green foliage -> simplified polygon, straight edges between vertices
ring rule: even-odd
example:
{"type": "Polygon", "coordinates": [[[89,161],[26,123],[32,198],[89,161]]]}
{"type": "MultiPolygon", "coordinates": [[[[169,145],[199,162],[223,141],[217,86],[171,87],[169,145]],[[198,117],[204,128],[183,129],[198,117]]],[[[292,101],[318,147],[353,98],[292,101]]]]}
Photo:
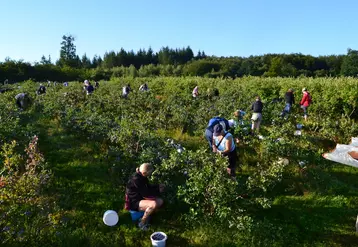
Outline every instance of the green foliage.
{"type": "MultiPolygon", "coordinates": [[[[129,67],[107,69],[83,70],[82,77],[111,76],[113,71],[117,73],[111,82],[101,81],[100,86],[92,95],[86,95],[80,82],[70,82],[68,87],[58,86],[49,87],[45,95],[35,96],[38,84],[32,81],[11,86],[14,90],[0,95],[1,118],[0,139],[2,148],[0,193],[2,202],[0,218],[1,244],[8,245],[19,243],[34,246],[102,245],[145,246],[149,244],[149,233],[143,233],[134,227],[127,212],[122,211],[125,183],[138,165],[146,161],[154,164],[153,182],[164,183],[167,191],[162,195],[167,207],[154,216],[152,229],[169,233],[168,246],[314,246],[319,245],[348,246],[357,241],[350,227],[356,216],[357,200],[356,169],[332,164],[321,157],[322,152],[334,147],[335,142],[348,143],[351,136],[357,136],[357,80],[352,78],[305,78],[296,79],[245,77],[238,79],[158,77],[141,78],[145,73],[172,74],[178,68],[184,71],[186,66],[176,67],[172,65],[149,65],[136,69],[137,77],[131,76],[129,67]],[[203,133],[210,118],[217,115],[230,119],[237,108],[248,112],[232,132],[241,141],[237,145],[239,157],[237,179],[233,181],[226,172],[227,159],[209,152],[203,133]],[[302,86],[308,88],[314,100],[309,109],[309,121],[303,122],[301,109],[295,104],[285,120],[279,117],[285,103],[277,100],[282,97],[289,87],[295,89],[298,103],[302,86]],[[255,95],[260,95],[264,104],[261,138],[249,135],[251,108],[255,95]],[[18,92],[29,92],[35,103],[25,111],[17,110],[14,97],[18,92]],[[119,225],[111,228],[104,226],[101,217],[106,209],[118,210],[120,218],[119,225]],[[129,84],[133,89],[127,98],[121,97],[123,86],[129,84]],[[191,93],[195,85],[199,85],[199,97],[193,100],[191,93]],[[294,135],[298,123],[304,124],[301,137],[294,135]],[[137,88],[147,82],[150,92],[140,92],[137,88]],[[39,135],[40,146],[34,141],[27,145],[34,134],[39,135]],[[214,88],[219,89],[219,95],[214,95],[214,88]],[[20,150],[26,145],[27,151],[20,150]]],[[[267,61],[250,58],[253,68],[265,70],[267,61]]],[[[231,73],[240,68],[233,60],[225,64],[225,73],[231,73]]],[[[315,60],[301,66],[313,66],[315,60]]],[[[70,75],[72,69],[64,67],[70,75]]]]}
{"type": "Polygon", "coordinates": [[[341,74],[345,76],[352,76],[356,77],[358,74],[358,51],[350,49],[349,48],[347,54],[344,58],[341,69],[341,74]]]}

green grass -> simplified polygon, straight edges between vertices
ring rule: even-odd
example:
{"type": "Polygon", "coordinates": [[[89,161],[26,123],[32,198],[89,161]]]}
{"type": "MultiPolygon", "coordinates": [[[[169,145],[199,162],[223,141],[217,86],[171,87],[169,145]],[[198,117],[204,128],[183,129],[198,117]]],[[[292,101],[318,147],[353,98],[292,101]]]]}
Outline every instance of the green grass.
{"type": "MultiPolygon", "coordinates": [[[[212,243],[206,235],[207,230],[187,231],[175,208],[167,207],[153,217],[153,229],[149,232],[140,232],[131,221],[129,214],[123,209],[124,186],[117,183],[116,178],[111,175],[111,165],[101,152],[99,143],[87,140],[58,128],[55,123],[44,120],[41,130],[40,139],[41,150],[44,154],[54,173],[55,179],[51,193],[58,196],[58,205],[62,210],[62,216],[68,218],[60,246],[150,246],[149,236],[155,230],[165,231],[169,235],[168,246],[190,246],[225,245],[225,240],[212,243]],[[119,224],[114,227],[106,227],[102,221],[102,215],[106,209],[113,209],[119,212],[119,224]]],[[[283,243],[297,241],[297,246],[358,246],[354,225],[358,210],[358,169],[340,165],[332,165],[326,169],[318,169],[310,171],[302,177],[298,177],[296,182],[305,188],[302,196],[283,195],[276,198],[271,209],[255,212],[255,218],[268,220],[281,230],[275,238],[283,243]]],[[[197,138],[179,135],[175,132],[171,135],[184,143],[189,142],[192,146],[197,138]]],[[[236,246],[228,240],[226,246],[236,246]]],[[[300,190],[294,187],[296,193],[300,190]]],[[[294,185],[294,180],[289,182],[294,185]]]]}

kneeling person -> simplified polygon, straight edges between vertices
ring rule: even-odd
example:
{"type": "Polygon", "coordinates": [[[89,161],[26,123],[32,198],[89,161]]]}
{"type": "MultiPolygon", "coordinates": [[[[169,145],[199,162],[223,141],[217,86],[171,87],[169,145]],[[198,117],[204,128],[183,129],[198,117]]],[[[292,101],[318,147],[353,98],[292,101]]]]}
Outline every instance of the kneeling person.
{"type": "Polygon", "coordinates": [[[164,185],[153,185],[149,184],[148,177],[153,173],[153,167],[148,163],[144,163],[137,169],[135,174],[131,177],[127,184],[126,188],[126,192],[129,202],[129,206],[130,210],[137,211],[144,211],[144,215],[138,225],[142,230],[147,230],[148,226],[148,217],[156,210],[162,206],[163,200],[159,196],[164,189],[164,185]]]}

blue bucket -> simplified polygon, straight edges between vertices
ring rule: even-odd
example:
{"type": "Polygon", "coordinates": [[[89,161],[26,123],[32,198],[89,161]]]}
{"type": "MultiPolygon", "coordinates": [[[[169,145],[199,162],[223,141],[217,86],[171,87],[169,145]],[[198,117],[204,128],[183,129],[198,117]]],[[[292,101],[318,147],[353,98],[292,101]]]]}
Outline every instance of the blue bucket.
{"type": "Polygon", "coordinates": [[[133,211],[131,210],[129,211],[132,219],[132,221],[136,221],[143,217],[144,213],[144,211],[133,211]]]}

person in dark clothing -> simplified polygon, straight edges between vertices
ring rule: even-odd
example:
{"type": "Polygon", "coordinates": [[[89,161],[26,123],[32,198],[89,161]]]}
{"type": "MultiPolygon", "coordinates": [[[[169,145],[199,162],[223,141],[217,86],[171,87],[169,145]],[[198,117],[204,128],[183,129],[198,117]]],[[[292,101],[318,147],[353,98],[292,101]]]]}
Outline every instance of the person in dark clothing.
{"type": "Polygon", "coordinates": [[[94,90],[94,87],[90,84],[89,84],[86,89],[87,93],[87,95],[92,94],[94,90]]]}
{"type": "Polygon", "coordinates": [[[99,88],[99,82],[97,81],[95,81],[95,85],[94,88],[97,89],[99,88]]]}
{"type": "Polygon", "coordinates": [[[94,88],[92,84],[87,80],[85,80],[84,85],[84,89],[87,93],[87,95],[92,94],[94,90],[94,88]]]}
{"type": "Polygon", "coordinates": [[[205,137],[207,140],[209,144],[210,150],[212,151],[213,138],[213,134],[214,130],[213,129],[215,125],[220,124],[223,126],[224,130],[224,131],[228,131],[234,124],[234,121],[232,120],[227,120],[224,118],[219,117],[215,117],[211,119],[210,119],[207,127],[205,131],[205,137]]]}
{"type": "Polygon", "coordinates": [[[47,93],[46,92],[46,87],[41,84],[40,85],[40,86],[36,93],[39,95],[47,93]]]}
{"type": "Polygon", "coordinates": [[[135,211],[144,211],[144,215],[138,225],[142,230],[147,230],[148,226],[148,218],[152,213],[163,205],[163,199],[159,198],[160,194],[164,189],[164,185],[153,185],[149,184],[148,176],[152,175],[153,167],[148,163],[144,163],[137,169],[135,174],[131,177],[127,184],[126,189],[126,194],[128,201],[129,209],[135,211]]]}
{"type": "Polygon", "coordinates": [[[31,103],[31,100],[29,96],[27,95],[29,94],[24,93],[20,93],[15,96],[17,106],[21,109],[23,110],[27,108],[31,103]]]}
{"type": "Polygon", "coordinates": [[[290,89],[286,92],[285,96],[285,100],[286,104],[284,109],[281,114],[282,118],[283,117],[290,112],[291,108],[295,103],[294,93],[292,89],[290,89]]]}
{"type": "Polygon", "coordinates": [[[263,104],[259,96],[257,96],[255,101],[252,105],[251,110],[253,110],[253,114],[251,119],[252,121],[252,133],[254,133],[256,129],[259,133],[260,124],[262,120],[262,114],[263,104]]]}

